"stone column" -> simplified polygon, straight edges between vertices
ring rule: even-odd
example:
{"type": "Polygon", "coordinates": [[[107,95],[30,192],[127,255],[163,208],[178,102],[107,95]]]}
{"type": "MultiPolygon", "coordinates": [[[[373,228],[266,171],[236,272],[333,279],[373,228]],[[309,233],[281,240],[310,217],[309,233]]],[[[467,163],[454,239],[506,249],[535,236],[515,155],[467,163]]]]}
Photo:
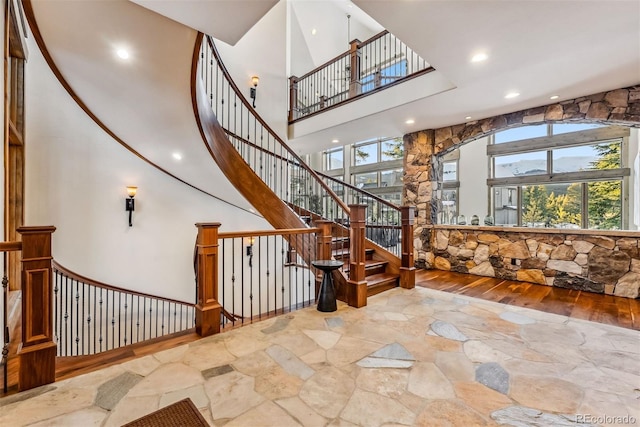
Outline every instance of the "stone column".
{"type": "MultiPolygon", "coordinates": [[[[434,184],[438,184],[432,178],[432,157],[434,150],[434,130],[426,130],[404,135],[404,174],[403,199],[402,204],[408,206],[415,206],[417,213],[414,229],[414,238],[416,242],[421,238],[426,226],[433,224],[431,203],[434,184]]],[[[414,258],[418,264],[426,259],[426,252],[421,250],[422,245],[414,247],[414,258]]]]}

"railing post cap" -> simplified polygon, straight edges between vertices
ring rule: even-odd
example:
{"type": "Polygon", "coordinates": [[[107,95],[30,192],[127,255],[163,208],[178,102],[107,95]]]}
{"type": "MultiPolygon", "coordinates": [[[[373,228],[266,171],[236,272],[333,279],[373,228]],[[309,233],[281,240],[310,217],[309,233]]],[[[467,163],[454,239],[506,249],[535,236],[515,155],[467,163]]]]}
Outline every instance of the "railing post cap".
{"type": "Polygon", "coordinates": [[[50,225],[52,226],[21,226],[16,229],[17,232],[21,234],[31,234],[47,232],[51,233],[55,232],[56,228],[57,227],[50,225]]]}
{"type": "Polygon", "coordinates": [[[197,223],[194,225],[198,228],[219,228],[221,225],[221,223],[217,222],[207,222],[203,223],[197,223]]]}

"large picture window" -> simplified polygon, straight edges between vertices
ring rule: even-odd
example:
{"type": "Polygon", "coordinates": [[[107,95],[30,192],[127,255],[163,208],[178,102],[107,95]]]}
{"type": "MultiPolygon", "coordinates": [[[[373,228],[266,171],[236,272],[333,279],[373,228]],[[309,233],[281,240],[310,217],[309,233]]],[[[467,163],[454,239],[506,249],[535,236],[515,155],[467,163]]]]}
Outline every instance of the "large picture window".
{"type": "Polygon", "coordinates": [[[625,212],[627,208],[624,203],[630,171],[625,163],[625,152],[629,134],[629,129],[615,126],[607,127],[595,124],[561,124],[537,126],[524,130],[513,129],[497,133],[487,149],[492,165],[491,175],[488,180],[496,225],[538,227],[607,229],[625,229],[625,212]],[[544,126],[547,135],[539,135],[544,126]],[[522,138],[523,134],[534,138],[522,138]]]}
{"type": "Polygon", "coordinates": [[[324,153],[324,170],[328,171],[340,169],[344,169],[344,152],[342,147],[333,150],[329,150],[324,153]]]}
{"type": "Polygon", "coordinates": [[[402,136],[393,138],[383,138],[359,143],[329,150],[323,152],[323,170],[333,177],[349,183],[400,206],[402,202],[403,170],[404,145],[402,136]]]}

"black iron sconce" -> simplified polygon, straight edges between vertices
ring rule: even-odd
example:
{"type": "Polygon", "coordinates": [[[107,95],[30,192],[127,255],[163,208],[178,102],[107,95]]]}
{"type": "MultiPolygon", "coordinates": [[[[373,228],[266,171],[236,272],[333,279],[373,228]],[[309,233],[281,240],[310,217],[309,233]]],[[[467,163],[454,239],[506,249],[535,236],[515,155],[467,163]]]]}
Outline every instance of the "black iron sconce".
{"type": "Polygon", "coordinates": [[[249,258],[249,267],[252,267],[253,250],[253,246],[255,241],[255,237],[250,237],[246,239],[248,244],[246,247],[246,254],[249,258]]]}
{"type": "Polygon", "coordinates": [[[251,81],[253,85],[253,86],[250,90],[250,97],[253,101],[253,107],[256,108],[256,104],[255,104],[257,93],[257,86],[259,81],[259,77],[257,76],[252,76],[251,81]]]}
{"type": "Polygon", "coordinates": [[[129,225],[131,228],[132,224],[132,214],[135,209],[134,197],[135,197],[137,191],[137,187],[133,186],[127,186],[127,193],[129,197],[129,198],[125,199],[125,210],[130,213],[129,214],[129,225]]]}

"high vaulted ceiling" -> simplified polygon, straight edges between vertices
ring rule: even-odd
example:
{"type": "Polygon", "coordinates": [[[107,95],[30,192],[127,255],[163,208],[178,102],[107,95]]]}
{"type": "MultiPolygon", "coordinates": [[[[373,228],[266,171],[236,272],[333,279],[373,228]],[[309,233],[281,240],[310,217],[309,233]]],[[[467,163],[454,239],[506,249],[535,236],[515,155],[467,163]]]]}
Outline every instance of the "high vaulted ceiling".
{"type": "MultiPolygon", "coordinates": [[[[348,38],[366,39],[385,27],[433,65],[442,76],[452,83],[453,89],[391,108],[381,97],[379,112],[342,124],[329,123],[310,134],[287,141],[298,152],[313,152],[330,147],[332,138],[347,143],[378,137],[397,136],[416,130],[445,126],[551,103],[549,96],[558,95],[560,100],[640,83],[640,2],[636,0],[551,1],[537,0],[353,0],[287,0],[288,44],[260,45],[261,50],[273,49],[280,57],[286,48],[290,56],[287,67],[273,67],[261,82],[261,95],[282,90],[288,74],[304,72],[345,51],[348,38]],[[469,59],[478,51],[487,52],[488,60],[473,64],[469,59]],[[513,99],[503,98],[511,90],[521,95],[513,99]],[[408,117],[416,122],[406,124],[408,117]]],[[[45,39],[63,74],[97,114],[144,154],[161,164],[160,158],[173,150],[172,143],[186,139],[176,133],[193,124],[188,87],[190,58],[195,32],[187,27],[203,30],[230,44],[242,45],[248,33],[267,30],[265,15],[284,6],[275,0],[171,0],[93,1],[89,2],[33,0],[45,39]],[[142,129],[140,120],[119,120],[126,110],[117,107],[135,104],[125,98],[140,93],[143,88],[150,94],[137,97],[147,103],[141,110],[145,115],[173,125],[169,130],[158,129],[150,122],[151,129],[142,129]],[[127,37],[140,40],[137,46],[150,46],[148,50],[139,52],[134,65],[115,64],[105,49],[127,37]],[[182,26],[139,8],[134,3],[145,6],[187,26],[182,26]],[[112,82],[122,102],[113,104],[114,91],[104,91],[104,82],[112,82]],[[178,109],[174,98],[167,96],[167,91],[178,92],[186,107],[178,109]],[[165,91],[156,90],[155,83],[167,86],[165,91]],[[165,61],[150,70],[148,64],[160,62],[165,61]]],[[[194,183],[202,180],[192,166],[182,173],[175,164],[166,164],[166,168],[194,183]]],[[[236,70],[250,77],[256,62],[236,70]]],[[[187,130],[192,138],[198,138],[195,128],[187,130]]],[[[284,120],[286,106],[276,114],[284,120]]],[[[270,56],[261,51],[261,59],[270,56]]]]}
{"type": "MultiPolygon", "coordinates": [[[[415,130],[440,127],[550,103],[550,96],[557,95],[561,100],[640,83],[640,2],[636,0],[611,0],[575,1],[550,0],[326,0],[290,0],[291,47],[290,74],[300,75],[346,50],[348,38],[363,40],[386,28],[424,58],[456,87],[452,90],[374,114],[357,121],[336,126],[327,123],[323,130],[290,141],[298,150],[307,152],[323,148],[334,138],[350,142],[375,137],[400,135],[415,130]],[[472,64],[471,57],[480,50],[488,54],[488,60],[472,64]],[[519,92],[518,98],[504,99],[508,92],[519,92]],[[403,123],[410,118],[416,122],[411,125],[403,123]]],[[[228,13],[235,7],[238,16],[244,16],[243,28],[273,1],[241,1],[223,2],[228,13]]],[[[179,1],[134,0],[141,4],[171,4],[175,12],[173,18],[188,23],[184,15],[201,15],[202,9],[187,10],[179,1]]],[[[214,10],[221,1],[202,2],[214,10]]],[[[218,38],[225,38],[218,28],[218,38]]],[[[163,9],[171,17],[168,6],[163,9]]]]}

